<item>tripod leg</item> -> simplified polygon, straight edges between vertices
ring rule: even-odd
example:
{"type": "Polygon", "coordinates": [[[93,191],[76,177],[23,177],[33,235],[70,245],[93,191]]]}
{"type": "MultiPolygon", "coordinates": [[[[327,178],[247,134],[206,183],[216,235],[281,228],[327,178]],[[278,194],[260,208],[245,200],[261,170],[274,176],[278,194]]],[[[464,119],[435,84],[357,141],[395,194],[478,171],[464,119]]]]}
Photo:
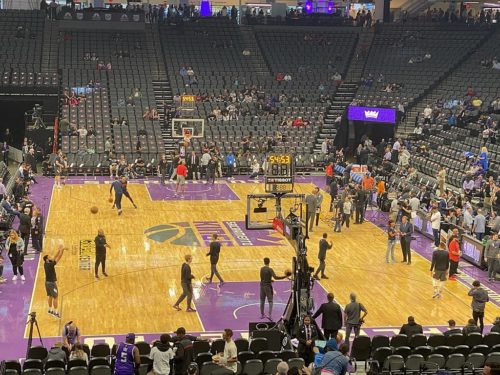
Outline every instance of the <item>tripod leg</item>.
{"type": "Polygon", "coordinates": [[[43,346],[43,343],[39,327],[37,320],[35,318],[35,322],[34,322],[36,326],[39,339],[42,346],[43,346]]]}

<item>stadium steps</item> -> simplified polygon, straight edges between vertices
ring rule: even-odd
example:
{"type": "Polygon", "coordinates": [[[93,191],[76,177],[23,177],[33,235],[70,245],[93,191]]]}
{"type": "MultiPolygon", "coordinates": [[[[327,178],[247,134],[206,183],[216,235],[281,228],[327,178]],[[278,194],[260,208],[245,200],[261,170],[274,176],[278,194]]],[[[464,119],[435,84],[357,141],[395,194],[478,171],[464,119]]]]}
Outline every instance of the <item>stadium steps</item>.
{"type": "Polygon", "coordinates": [[[43,44],[41,59],[41,71],[45,73],[48,72],[52,73],[57,72],[58,62],[58,52],[59,48],[58,39],[59,35],[58,22],[44,22],[43,40],[43,44]]]}
{"type": "Polygon", "coordinates": [[[258,44],[253,27],[249,25],[240,25],[238,29],[240,30],[241,39],[243,43],[243,49],[250,49],[251,55],[247,57],[248,61],[248,66],[247,70],[255,73],[256,75],[265,77],[271,75],[269,66],[262,53],[258,44]]]}
{"type": "Polygon", "coordinates": [[[470,59],[476,52],[480,50],[483,45],[495,34],[495,29],[491,29],[480,41],[477,46],[473,49],[461,59],[450,65],[450,68],[446,74],[439,80],[432,85],[421,98],[414,102],[415,103],[406,109],[406,119],[398,127],[396,131],[398,136],[403,137],[413,133],[417,117],[423,110],[427,104],[432,104],[438,97],[437,92],[449,85],[448,80],[453,74],[456,71],[470,59]]]}
{"type": "Polygon", "coordinates": [[[348,105],[352,102],[356,95],[358,84],[363,73],[366,62],[366,57],[368,56],[374,37],[373,31],[364,29],[359,32],[357,43],[351,54],[348,58],[351,63],[345,76],[345,80],[338,86],[332,100],[330,107],[325,115],[324,124],[318,134],[314,148],[315,153],[321,152],[321,144],[326,137],[334,141],[337,131],[335,127],[335,120],[339,114],[343,114],[348,105]]]}
{"type": "Polygon", "coordinates": [[[172,101],[172,91],[168,80],[166,77],[163,79],[153,80],[153,88],[156,105],[158,112],[162,138],[164,143],[166,152],[175,151],[177,148],[177,144],[176,140],[172,136],[172,129],[170,125],[170,120],[165,117],[166,112],[166,108],[172,101]]]}

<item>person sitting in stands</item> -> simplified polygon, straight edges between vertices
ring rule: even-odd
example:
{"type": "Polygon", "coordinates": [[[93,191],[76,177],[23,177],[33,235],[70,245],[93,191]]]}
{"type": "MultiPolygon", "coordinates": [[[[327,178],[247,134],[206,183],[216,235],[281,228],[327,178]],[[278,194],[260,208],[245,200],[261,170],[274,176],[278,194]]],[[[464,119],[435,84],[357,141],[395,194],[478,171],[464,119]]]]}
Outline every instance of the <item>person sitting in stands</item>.
{"type": "Polygon", "coordinates": [[[408,323],[403,325],[400,330],[400,334],[404,334],[408,336],[408,338],[409,338],[415,334],[423,334],[423,329],[421,325],[416,323],[414,317],[409,315],[408,319],[408,323]]]}
{"type": "Polygon", "coordinates": [[[293,127],[297,127],[304,126],[304,120],[303,122],[302,117],[298,117],[293,121],[292,125],[293,127]]]}
{"type": "Polygon", "coordinates": [[[146,109],[143,115],[143,119],[150,120],[151,120],[151,112],[149,108],[150,107],[146,107],[146,109]]]}
{"type": "Polygon", "coordinates": [[[453,320],[449,320],[448,322],[449,326],[447,331],[445,332],[444,333],[445,336],[449,336],[455,334],[461,334],[462,332],[462,330],[458,328],[456,328],[456,322],[453,320]]]}
{"type": "Polygon", "coordinates": [[[465,336],[471,333],[476,332],[481,333],[480,328],[479,328],[474,320],[475,319],[469,319],[467,325],[463,327],[462,332],[465,336]]]}

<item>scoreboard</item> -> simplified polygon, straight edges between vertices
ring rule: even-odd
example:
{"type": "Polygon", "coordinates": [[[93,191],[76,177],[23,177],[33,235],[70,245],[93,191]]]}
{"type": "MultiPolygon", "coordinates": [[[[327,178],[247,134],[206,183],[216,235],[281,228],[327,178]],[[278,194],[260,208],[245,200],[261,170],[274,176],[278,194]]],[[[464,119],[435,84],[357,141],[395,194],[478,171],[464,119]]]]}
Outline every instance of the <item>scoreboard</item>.
{"type": "Polygon", "coordinates": [[[289,154],[270,154],[267,158],[267,166],[265,178],[265,189],[266,193],[289,193],[293,192],[294,178],[294,162],[293,155],[289,154]]]}

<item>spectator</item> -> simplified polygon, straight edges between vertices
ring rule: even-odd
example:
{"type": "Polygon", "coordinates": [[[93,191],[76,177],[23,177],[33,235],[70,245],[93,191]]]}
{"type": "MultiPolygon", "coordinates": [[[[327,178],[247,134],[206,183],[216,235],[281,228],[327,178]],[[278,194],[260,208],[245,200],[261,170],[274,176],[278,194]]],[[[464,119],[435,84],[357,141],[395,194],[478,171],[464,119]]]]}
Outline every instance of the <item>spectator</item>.
{"type": "Polygon", "coordinates": [[[483,238],[485,233],[486,225],[486,219],[482,212],[482,209],[477,209],[477,214],[474,218],[474,222],[472,228],[472,232],[475,233],[476,238],[481,242],[483,238]]]}
{"type": "Polygon", "coordinates": [[[289,371],[289,367],[287,363],[288,362],[280,361],[282,362],[278,363],[276,370],[277,369],[276,375],[287,375],[288,371],[289,371]]]}
{"type": "Polygon", "coordinates": [[[491,332],[493,332],[500,333],[500,317],[496,317],[492,327],[490,331],[491,332]]]}
{"type": "Polygon", "coordinates": [[[483,333],[484,324],[483,319],[484,321],[484,312],[486,303],[489,301],[489,297],[487,291],[481,288],[481,283],[476,279],[472,284],[472,289],[467,294],[472,297],[472,302],[471,302],[473,321],[477,324],[478,319],[480,323],[480,332],[483,333]]]}
{"type": "Polygon", "coordinates": [[[335,351],[331,350],[326,352],[321,362],[319,367],[326,372],[331,374],[338,375],[342,375],[346,374],[349,361],[347,355],[349,348],[347,344],[349,338],[346,338],[346,343],[339,346],[339,351],[335,351]]]}
{"type": "Polygon", "coordinates": [[[408,338],[410,338],[415,334],[423,334],[423,329],[421,325],[416,323],[414,317],[409,315],[408,319],[408,323],[403,325],[400,330],[400,334],[404,334],[408,336],[408,338]]]}
{"type": "Polygon", "coordinates": [[[449,320],[448,323],[448,330],[445,332],[444,333],[445,336],[449,336],[454,334],[458,334],[463,333],[461,332],[463,331],[458,328],[456,328],[456,324],[455,320],[449,320]]]}
{"type": "Polygon", "coordinates": [[[252,179],[258,178],[258,177],[260,170],[260,166],[257,160],[255,158],[252,162],[251,167],[252,172],[249,178],[252,179]]]}
{"type": "Polygon", "coordinates": [[[71,351],[69,359],[70,361],[75,360],[83,360],[88,364],[89,361],[88,356],[84,350],[83,349],[83,345],[79,342],[74,345],[74,347],[72,351],[71,351]]]}
{"type": "Polygon", "coordinates": [[[155,341],[151,350],[150,354],[150,358],[153,362],[153,370],[155,375],[170,375],[170,363],[174,357],[174,353],[170,345],[171,340],[170,335],[166,334],[162,334],[159,341],[155,341]]]}
{"type": "Polygon", "coordinates": [[[64,343],[58,342],[54,344],[54,348],[53,346],[48,353],[46,360],[48,361],[53,360],[58,360],[64,362],[62,363],[66,363],[67,359],[67,357],[66,353],[62,348],[64,343]]]}
{"type": "Polygon", "coordinates": [[[454,281],[456,279],[456,275],[458,271],[459,260],[461,255],[459,239],[456,235],[452,235],[452,236],[448,244],[449,258],[450,262],[449,279],[454,281]]]}
{"type": "Polygon", "coordinates": [[[477,332],[480,333],[482,332],[475,322],[474,319],[469,319],[467,325],[463,327],[462,332],[465,337],[471,333],[477,332]]]}
{"type": "Polygon", "coordinates": [[[492,231],[490,238],[486,243],[484,253],[484,255],[487,261],[488,271],[488,280],[493,283],[496,279],[496,276],[498,268],[498,260],[500,257],[500,241],[498,237],[498,233],[492,231]]]}
{"type": "Polygon", "coordinates": [[[215,357],[215,361],[222,367],[212,372],[213,375],[232,375],[236,374],[237,370],[237,348],[232,338],[233,336],[233,331],[230,329],[224,329],[223,338],[225,342],[224,349],[224,353],[218,353],[218,356],[215,357]]]}

